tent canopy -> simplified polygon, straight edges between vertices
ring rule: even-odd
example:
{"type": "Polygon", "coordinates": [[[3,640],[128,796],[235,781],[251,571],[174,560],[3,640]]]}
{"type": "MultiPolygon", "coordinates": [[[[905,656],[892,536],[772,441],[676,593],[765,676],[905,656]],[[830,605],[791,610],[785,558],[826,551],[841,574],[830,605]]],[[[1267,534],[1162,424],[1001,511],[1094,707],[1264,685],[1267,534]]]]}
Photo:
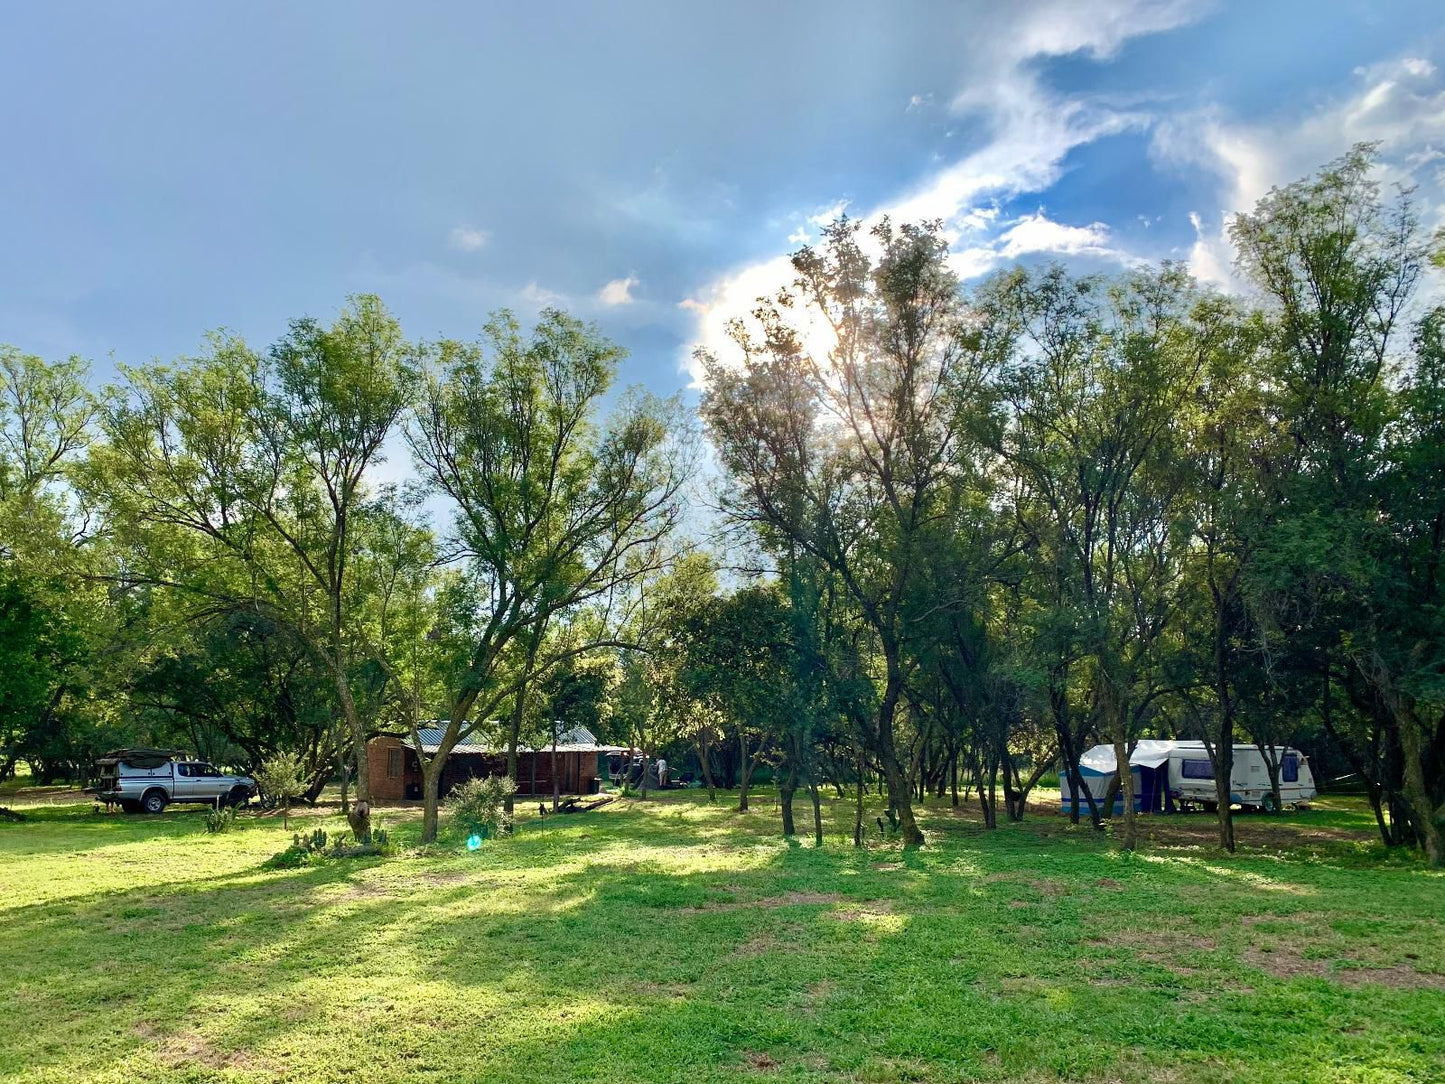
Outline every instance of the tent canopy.
{"type": "MultiPolygon", "coordinates": [[[[1157,768],[1168,760],[1171,752],[1177,750],[1197,751],[1204,753],[1203,743],[1153,739],[1140,739],[1128,759],[1131,767],[1157,768]]],[[[1118,769],[1114,746],[1100,744],[1091,748],[1080,757],[1080,768],[1102,775],[1112,774],[1118,769]]]]}

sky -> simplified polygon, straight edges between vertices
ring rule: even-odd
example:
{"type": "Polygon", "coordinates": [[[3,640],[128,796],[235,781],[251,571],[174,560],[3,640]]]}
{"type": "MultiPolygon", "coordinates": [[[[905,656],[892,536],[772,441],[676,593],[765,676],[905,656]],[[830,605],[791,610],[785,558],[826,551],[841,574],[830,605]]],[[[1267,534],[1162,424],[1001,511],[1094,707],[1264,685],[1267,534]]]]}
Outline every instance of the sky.
{"type": "Polygon", "coordinates": [[[725,349],[725,322],[787,279],[787,256],[841,210],[861,219],[943,219],[959,273],[972,280],[1015,261],[1060,261],[1095,272],[1169,259],[1187,261],[1200,279],[1235,290],[1226,217],[1363,140],[1381,141],[1384,180],[1412,182],[1426,223],[1445,223],[1445,11],[1439,0],[1192,2],[1121,0],[1000,3],[874,2],[367,3],[0,2],[0,341],[46,357],[90,357],[99,382],[128,365],[196,352],[207,330],[224,326],[263,347],[300,315],[332,318],[352,293],[379,293],[412,338],[475,338],[491,310],[508,307],[525,319],[551,304],[593,321],[629,351],[621,381],[695,396],[694,347],[725,349]]]}

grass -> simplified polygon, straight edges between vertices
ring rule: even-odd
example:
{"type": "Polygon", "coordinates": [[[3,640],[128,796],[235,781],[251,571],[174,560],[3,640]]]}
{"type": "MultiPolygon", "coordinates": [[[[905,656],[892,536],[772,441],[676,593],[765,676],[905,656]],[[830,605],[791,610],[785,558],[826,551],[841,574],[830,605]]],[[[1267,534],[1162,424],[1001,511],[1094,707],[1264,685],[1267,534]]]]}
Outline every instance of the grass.
{"type": "MultiPolygon", "coordinates": [[[[1046,812],[986,833],[975,815],[930,802],[922,817],[931,845],[911,854],[877,838],[861,853],[844,844],[849,808],[831,805],[826,847],[780,840],[770,798],[745,815],[694,792],[521,825],[517,836],[468,853],[456,838],[417,852],[414,811],[382,812],[408,853],[280,872],[261,865],[290,840],[277,817],[244,817],[230,834],[207,836],[198,810],[128,818],[22,790],[5,800],[31,818],[0,826],[0,956],[4,969],[0,1081],[716,1081],[1437,1081],[1445,1079],[1445,878],[1374,847],[1368,813],[1356,799],[1326,800],[1309,813],[1241,821],[1242,854],[1227,859],[1211,848],[1208,818],[1152,818],[1148,849],[1134,857],[1046,812]]],[[[296,818],[299,827],[341,828],[340,819],[321,811],[296,818]]]]}

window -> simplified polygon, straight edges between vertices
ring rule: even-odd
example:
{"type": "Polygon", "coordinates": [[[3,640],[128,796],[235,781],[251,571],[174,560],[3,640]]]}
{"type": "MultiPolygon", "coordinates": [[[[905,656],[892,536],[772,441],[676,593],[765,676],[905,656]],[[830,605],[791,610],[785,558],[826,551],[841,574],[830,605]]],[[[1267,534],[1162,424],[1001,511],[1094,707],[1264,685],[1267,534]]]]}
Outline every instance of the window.
{"type": "Polygon", "coordinates": [[[176,774],[182,777],[193,777],[196,773],[193,765],[187,764],[176,764],[176,774]]]}
{"type": "Polygon", "coordinates": [[[1181,773],[1184,778],[1193,779],[1214,779],[1212,766],[1209,760],[1187,759],[1182,761],[1181,773]]]}
{"type": "Polygon", "coordinates": [[[1287,754],[1281,760],[1281,777],[1283,782],[1297,783],[1299,779],[1299,757],[1293,754],[1287,754]]]}
{"type": "Polygon", "coordinates": [[[195,765],[195,774],[204,777],[217,777],[221,774],[215,767],[208,764],[195,765]]]}
{"type": "Polygon", "coordinates": [[[388,766],[387,773],[389,778],[396,778],[402,775],[402,749],[391,749],[388,753],[388,766]]]}

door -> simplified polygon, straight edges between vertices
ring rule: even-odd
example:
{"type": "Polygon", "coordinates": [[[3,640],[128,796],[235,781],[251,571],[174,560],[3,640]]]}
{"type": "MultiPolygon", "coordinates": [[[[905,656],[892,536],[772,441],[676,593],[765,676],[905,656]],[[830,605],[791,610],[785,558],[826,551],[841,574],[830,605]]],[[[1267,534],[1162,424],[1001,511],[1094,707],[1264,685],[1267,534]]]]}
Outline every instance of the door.
{"type": "Polygon", "coordinates": [[[197,785],[199,781],[197,770],[199,766],[193,763],[185,762],[178,762],[173,765],[174,775],[171,797],[172,801],[187,801],[197,797],[197,785]]]}

